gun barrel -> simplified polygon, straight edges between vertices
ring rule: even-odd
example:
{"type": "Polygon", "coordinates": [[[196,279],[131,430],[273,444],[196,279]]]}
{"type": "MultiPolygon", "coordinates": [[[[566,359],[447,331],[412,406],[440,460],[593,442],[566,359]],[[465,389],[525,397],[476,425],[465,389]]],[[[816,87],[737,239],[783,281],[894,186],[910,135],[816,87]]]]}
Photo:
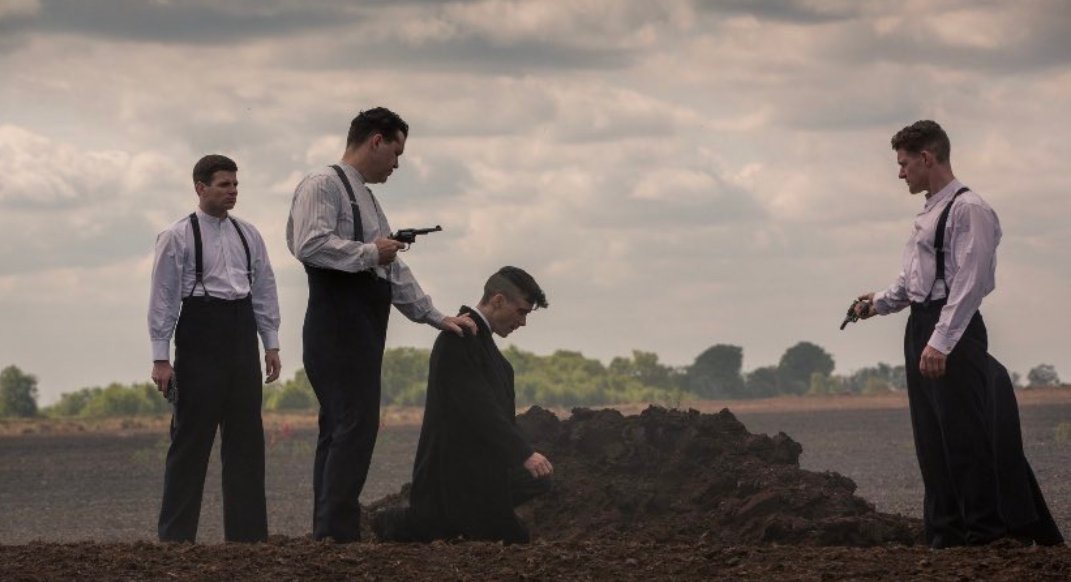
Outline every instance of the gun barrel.
{"type": "Polygon", "coordinates": [[[847,324],[859,321],[861,319],[859,315],[857,315],[855,310],[857,305],[863,305],[864,311],[869,311],[870,307],[870,302],[862,299],[856,299],[849,307],[845,318],[840,326],[840,330],[844,330],[847,324]]]}
{"type": "Polygon", "coordinates": [[[415,242],[418,235],[425,235],[434,232],[442,231],[443,229],[439,224],[431,228],[411,228],[401,229],[390,235],[390,238],[408,244],[415,242]]]}

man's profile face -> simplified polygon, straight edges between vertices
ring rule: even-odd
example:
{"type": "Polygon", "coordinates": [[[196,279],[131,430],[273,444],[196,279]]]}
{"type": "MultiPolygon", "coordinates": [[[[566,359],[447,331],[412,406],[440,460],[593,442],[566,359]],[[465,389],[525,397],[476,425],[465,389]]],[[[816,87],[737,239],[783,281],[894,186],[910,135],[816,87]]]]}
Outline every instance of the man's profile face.
{"type": "Polygon", "coordinates": [[[897,162],[899,166],[899,178],[905,181],[911,194],[917,194],[927,190],[929,186],[929,170],[928,163],[933,154],[925,150],[918,153],[911,153],[902,148],[897,150],[897,162]]]}
{"type": "Polygon", "coordinates": [[[406,140],[406,136],[400,131],[396,133],[393,141],[388,141],[382,134],[375,134],[371,137],[369,162],[371,176],[363,176],[368,183],[384,183],[398,165],[398,159],[403,154],[406,140]]]}
{"type": "Polygon", "coordinates": [[[493,332],[504,338],[518,328],[526,325],[526,317],[533,309],[533,304],[523,299],[512,300],[499,293],[492,300],[493,312],[489,315],[488,320],[493,332]]]}
{"type": "Polygon", "coordinates": [[[202,211],[212,216],[222,216],[236,205],[238,179],[235,172],[219,170],[213,173],[210,184],[199,182],[195,183],[195,189],[200,199],[199,205],[202,211]]]}

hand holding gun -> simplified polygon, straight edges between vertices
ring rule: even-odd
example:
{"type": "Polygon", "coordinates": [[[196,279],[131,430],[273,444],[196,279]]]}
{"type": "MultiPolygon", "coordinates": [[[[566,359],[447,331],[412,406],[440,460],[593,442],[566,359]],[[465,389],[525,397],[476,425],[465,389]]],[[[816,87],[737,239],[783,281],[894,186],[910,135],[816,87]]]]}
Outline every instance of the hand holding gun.
{"type": "Polygon", "coordinates": [[[416,237],[420,235],[425,235],[434,232],[442,231],[443,229],[439,224],[432,228],[415,228],[401,229],[396,232],[391,234],[389,238],[405,244],[406,245],[402,252],[408,250],[410,245],[416,241],[416,237]]]}
{"type": "Polygon", "coordinates": [[[840,330],[844,330],[847,324],[859,321],[861,318],[857,311],[857,306],[861,309],[863,313],[869,313],[872,308],[871,302],[866,299],[860,298],[853,301],[847,312],[847,314],[840,326],[840,330]]]}

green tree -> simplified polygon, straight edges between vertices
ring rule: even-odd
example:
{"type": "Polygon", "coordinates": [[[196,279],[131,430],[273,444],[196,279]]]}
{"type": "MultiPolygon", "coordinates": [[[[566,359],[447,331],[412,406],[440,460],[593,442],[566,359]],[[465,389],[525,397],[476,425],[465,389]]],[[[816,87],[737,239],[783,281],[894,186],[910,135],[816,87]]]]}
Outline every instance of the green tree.
{"type": "Polygon", "coordinates": [[[747,375],[746,384],[746,388],[748,396],[754,398],[760,398],[773,396],[779,393],[778,382],[779,376],[777,366],[766,366],[755,369],[747,375]]]}
{"type": "Polygon", "coordinates": [[[821,395],[836,395],[846,392],[846,388],[841,378],[818,372],[814,372],[811,376],[809,387],[807,394],[816,396],[821,395]]]}
{"type": "Polygon", "coordinates": [[[608,368],[609,373],[634,378],[646,386],[667,389],[676,388],[679,384],[680,373],[672,367],[661,364],[657,353],[633,350],[632,358],[618,357],[613,358],[608,368]]]}
{"type": "Polygon", "coordinates": [[[263,402],[265,410],[282,411],[307,410],[317,408],[318,402],[304,369],[298,369],[293,378],[284,382],[267,385],[264,388],[263,402]]]}
{"type": "Polygon", "coordinates": [[[169,405],[152,382],[127,385],[113,383],[105,387],[89,387],[61,395],[59,402],[43,410],[46,415],[52,417],[103,417],[165,414],[169,411],[169,405]]]}
{"type": "Polygon", "coordinates": [[[34,375],[23,373],[16,365],[11,365],[0,371],[0,417],[8,416],[13,417],[33,417],[37,415],[37,379],[34,375]]]}
{"type": "Polygon", "coordinates": [[[850,393],[863,394],[881,393],[896,390],[906,390],[906,373],[903,365],[893,366],[884,363],[880,363],[875,366],[859,369],[843,380],[845,390],[850,393]]]}
{"type": "Polygon", "coordinates": [[[502,352],[515,370],[515,390],[518,406],[533,404],[567,407],[609,404],[624,402],[679,403],[681,396],[678,389],[646,385],[644,380],[665,383],[667,373],[671,378],[676,372],[659,364],[653,354],[634,352],[633,358],[616,358],[609,368],[598,360],[584,357],[580,352],[560,350],[548,356],[540,356],[511,346],[502,352]]]}
{"type": "Polygon", "coordinates": [[[835,367],[833,357],[822,348],[810,342],[802,341],[786,350],[781,359],[778,368],[780,390],[784,393],[797,394],[805,394],[810,388],[812,375],[816,373],[826,376],[830,375],[835,367]]]}
{"type": "Polygon", "coordinates": [[[286,411],[309,410],[317,406],[317,402],[314,395],[296,383],[288,383],[275,392],[267,408],[274,411],[286,411]]]}
{"type": "Polygon", "coordinates": [[[1029,371],[1027,377],[1029,387],[1040,387],[1057,386],[1062,383],[1053,365],[1046,364],[1040,364],[1029,371]]]}
{"type": "Polygon", "coordinates": [[[865,395],[870,395],[885,394],[891,392],[893,388],[888,382],[877,377],[868,377],[859,393],[865,395]]]}
{"type": "Polygon", "coordinates": [[[690,391],[704,398],[736,398],[747,395],[744,389],[745,384],[741,375],[743,349],[737,345],[717,344],[701,353],[687,371],[684,386],[690,391]]]}
{"type": "Polygon", "coordinates": [[[103,388],[94,388],[82,389],[91,394],[77,415],[84,417],[102,417],[148,415],[162,414],[168,412],[168,404],[152,383],[133,384],[128,386],[117,383],[113,383],[103,388]]]}
{"type": "Polygon", "coordinates": [[[383,404],[413,405],[422,406],[425,400],[430,350],[408,347],[388,348],[384,353],[382,372],[382,387],[381,400],[383,404]]]}
{"type": "Polygon", "coordinates": [[[79,416],[90,400],[100,393],[102,389],[98,387],[96,388],[87,388],[67,393],[61,394],[59,401],[43,410],[45,414],[51,417],[70,417],[79,416]]]}

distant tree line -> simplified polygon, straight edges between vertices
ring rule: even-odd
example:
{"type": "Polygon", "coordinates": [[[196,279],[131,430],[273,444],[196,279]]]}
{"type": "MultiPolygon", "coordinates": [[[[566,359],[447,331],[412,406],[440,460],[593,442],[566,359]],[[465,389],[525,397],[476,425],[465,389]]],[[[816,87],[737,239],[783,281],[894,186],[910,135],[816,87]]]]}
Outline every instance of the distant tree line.
{"type": "MultiPolygon", "coordinates": [[[[502,352],[514,367],[517,404],[567,407],[647,402],[676,407],[684,399],[747,399],[786,395],[878,394],[905,390],[906,382],[904,367],[881,363],[843,375],[834,375],[835,359],[818,345],[804,341],[787,349],[776,365],[763,366],[746,373],[742,371],[743,347],[717,343],[699,354],[691,365],[675,367],[661,363],[657,354],[636,350],[628,357],[614,357],[608,365],[577,351],[560,350],[544,357],[512,346],[502,352]]],[[[166,414],[171,409],[152,383],[113,384],[103,387],[89,387],[62,394],[57,404],[37,409],[37,378],[12,365],[0,371],[0,417],[97,417],[166,414]]],[[[423,406],[430,350],[402,346],[385,350],[383,366],[382,401],[384,405],[423,406]]],[[[304,370],[299,369],[291,379],[264,386],[263,407],[272,411],[296,411],[316,409],[317,400],[304,370]]],[[[1040,364],[1029,371],[1025,388],[1037,388],[1062,385],[1053,365],[1040,364]]],[[[1018,373],[1012,375],[1018,386],[1018,373]]]]}

